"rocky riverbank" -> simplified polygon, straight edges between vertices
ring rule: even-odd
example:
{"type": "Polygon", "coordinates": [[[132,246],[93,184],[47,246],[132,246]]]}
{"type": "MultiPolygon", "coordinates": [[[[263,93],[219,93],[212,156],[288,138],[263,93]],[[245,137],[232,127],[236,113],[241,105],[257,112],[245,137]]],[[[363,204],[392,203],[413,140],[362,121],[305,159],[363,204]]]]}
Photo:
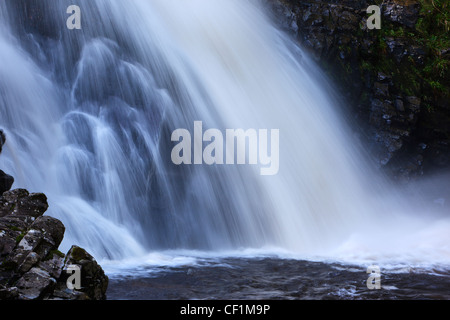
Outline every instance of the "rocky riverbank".
{"type": "Polygon", "coordinates": [[[349,113],[361,124],[360,135],[366,143],[378,165],[399,180],[406,181],[439,170],[450,168],[450,78],[448,72],[450,65],[450,6],[444,2],[404,0],[365,1],[343,0],[307,1],[291,0],[268,0],[275,14],[275,20],[293,35],[304,48],[308,49],[345,95],[346,101],[350,108],[349,113]],[[378,4],[382,12],[382,30],[367,30],[367,7],[378,4]]]}
{"type": "MultiPolygon", "coordinates": [[[[66,255],[58,250],[60,244],[64,236],[65,228],[62,222],[52,217],[43,215],[48,208],[47,197],[40,193],[30,193],[23,189],[10,190],[12,177],[2,173],[1,177],[2,185],[2,195],[0,199],[0,300],[105,300],[108,283],[108,278],[93,257],[82,248],[73,245],[66,255]],[[72,270],[80,270],[80,287],[67,286],[67,283],[72,274],[72,270]],[[9,182],[3,185],[3,181],[9,182]]],[[[1,132],[2,141],[1,146],[5,140],[4,132],[1,132]]]]}

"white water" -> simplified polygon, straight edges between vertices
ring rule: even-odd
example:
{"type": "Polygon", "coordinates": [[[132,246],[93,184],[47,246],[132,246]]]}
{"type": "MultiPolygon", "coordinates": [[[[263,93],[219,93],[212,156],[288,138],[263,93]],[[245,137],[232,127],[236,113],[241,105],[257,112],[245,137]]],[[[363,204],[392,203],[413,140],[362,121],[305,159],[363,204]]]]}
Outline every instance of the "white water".
{"type": "Polygon", "coordinates": [[[79,1],[82,10],[82,30],[67,31],[65,9],[78,1],[47,1],[38,2],[8,1],[0,3],[0,126],[6,130],[7,142],[0,160],[0,168],[15,176],[15,186],[45,193],[49,199],[49,214],[62,220],[67,229],[62,251],[72,244],[82,245],[97,258],[119,261],[170,264],[208,253],[214,255],[264,252],[266,248],[301,258],[325,257],[348,261],[380,261],[387,263],[450,264],[450,224],[448,216],[435,213],[417,198],[413,202],[372,172],[361,148],[348,131],[338,113],[339,107],[326,80],[305,53],[274,27],[256,2],[239,0],[191,0],[185,4],[175,0],[79,1]],[[272,177],[260,177],[257,168],[245,166],[209,167],[205,166],[177,167],[170,163],[170,133],[177,128],[191,128],[197,119],[209,128],[281,129],[280,174],[272,177]],[[46,18],[40,22],[26,20],[23,10],[33,4],[46,18]]]}

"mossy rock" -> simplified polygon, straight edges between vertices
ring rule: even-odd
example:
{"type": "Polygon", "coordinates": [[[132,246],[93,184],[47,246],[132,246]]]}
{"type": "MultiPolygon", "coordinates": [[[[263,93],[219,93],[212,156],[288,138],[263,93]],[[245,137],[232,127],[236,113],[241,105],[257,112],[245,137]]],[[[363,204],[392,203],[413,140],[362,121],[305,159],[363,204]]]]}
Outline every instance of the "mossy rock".
{"type": "Polygon", "coordinates": [[[89,260],[93,258],[84,250],[84,249],[77,246],[72,246],[72,247],[69,251],[66,256],[66,261],[69,260],[76,262],[84,260],[89,260]]]}

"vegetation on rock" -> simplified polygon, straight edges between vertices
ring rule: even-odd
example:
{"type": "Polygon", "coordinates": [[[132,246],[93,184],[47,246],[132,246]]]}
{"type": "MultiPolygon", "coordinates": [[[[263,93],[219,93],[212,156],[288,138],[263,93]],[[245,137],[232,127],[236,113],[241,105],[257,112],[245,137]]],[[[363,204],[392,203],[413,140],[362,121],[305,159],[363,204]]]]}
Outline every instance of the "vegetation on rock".
{"type": "Polygon", "coordinates": [[[309,49],[322,67],[340,88],[351,107],[350,111],[361,125],[361,133],[381,167],[388,169],[395,177],[408,179],[436,169],[450,168],[450,78],[448,74],[450,66],[450,3],[445,0],[384,0],[372,1],[332,0],[324,1],[270,0],[280,24],[295,35],[304,48],[309,49]],[[374,4],[380,5],[382,13],[382,30],[368,30],[367,25],[367,7],[374,4]]]}

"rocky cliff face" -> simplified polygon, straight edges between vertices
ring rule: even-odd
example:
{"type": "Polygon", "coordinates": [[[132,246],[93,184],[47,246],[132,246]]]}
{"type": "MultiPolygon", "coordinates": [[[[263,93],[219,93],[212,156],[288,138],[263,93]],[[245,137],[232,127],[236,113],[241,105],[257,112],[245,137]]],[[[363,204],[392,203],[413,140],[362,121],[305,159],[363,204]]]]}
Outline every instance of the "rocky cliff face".
{"type": "Polygon", "coordinates": [[[378,164],[395,177],[407,180],[435,170],[450,167],[450,78],[447,73],[450,68],[450,4],[443,2],[400,0],[370,1],[336,0],[319,1],[278,0],[268,0],[275,14],[275,19],[299,41],[313,56],[334,81],[344,95],[350,107],[350,112],[361,126],[361,135],[365,140],[378,164]],[[367,26],[367,7],[375,4],[380,5],[382,13],[382,30],[369,30],[367,26]]]}
{"type": "MultiPolygon", "coordinates": [[[[7,185],[2,185],[0,201],[0,300],[35,300],[48,299],[71,300],[100,300],[105,299],[108,282],[108,278],[92,256],[83,249],[76,246],[72,247],[66,255],[57,250],[64,236],[65,228],[60,220],[44,215],[48,207],[47,198],[44,194],[30,194],[27,190],[19,189],[8,191],[12,184],[10,180],[7,185]],[[70,277],[77,268],[80,272],[80,286],[69,288],[68,283],[72,283],[70,277]]],[[[5,135],[0,131],[2,140],[0,146],[5,142],[5,135]]]]}

